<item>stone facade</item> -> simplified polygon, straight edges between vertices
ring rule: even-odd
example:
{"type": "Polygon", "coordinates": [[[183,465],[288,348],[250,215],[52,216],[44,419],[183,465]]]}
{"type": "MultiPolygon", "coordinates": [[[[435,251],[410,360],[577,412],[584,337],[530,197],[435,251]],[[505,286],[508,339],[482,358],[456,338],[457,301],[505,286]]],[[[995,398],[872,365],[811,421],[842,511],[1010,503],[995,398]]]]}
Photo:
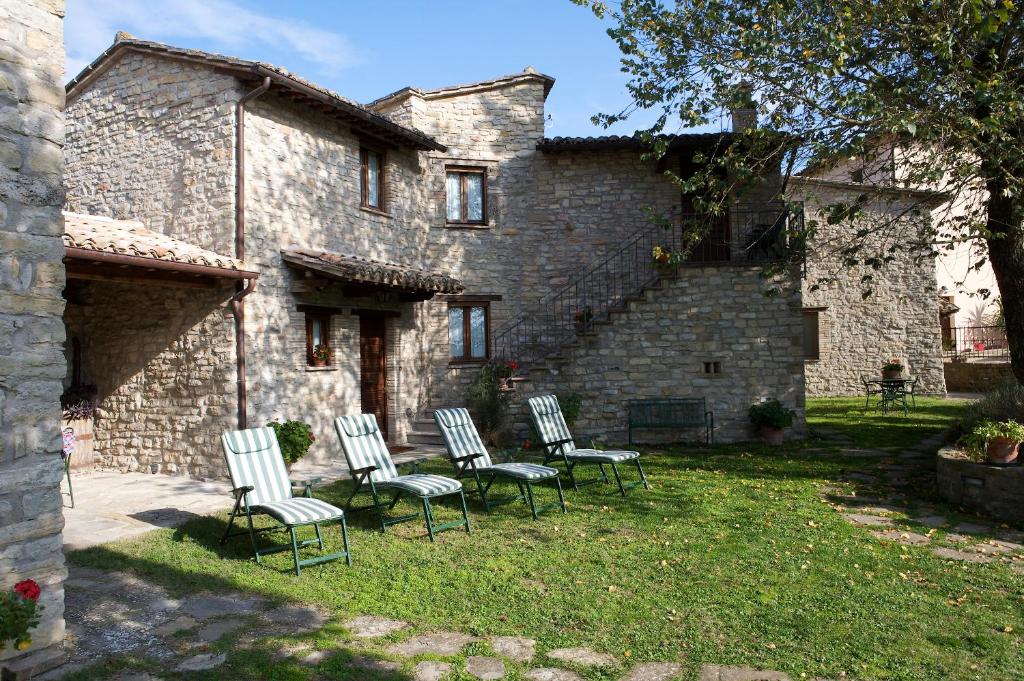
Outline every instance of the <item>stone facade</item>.
{"type": "Polygon", "coordinates": [[[62,478],[59,398],[65,366],[61,354],[64,337],[61,291],[64,285],[61,205],[62,201],[63,89],[63,2],[59,0],[0,0],[0,263],[0,591],[7,591],[21,579],[34,578],[41,586],[42,621],[32,632],[33,643],[29,652],[0,648],[0,669],[23,675],[53,664],[58,657],[54,646],[64,639],[64,580],[66,575],[61,538],[63,515],[59,485],[62,478]]]}
{"type": "MultiPolygon", "coordinates": [[[[246,266],[261,273],[255,291],[245,299],[250,423],[298,417],[311,423],[318,438],[311,455],[321,459],[339,456],[331,419],[338,414],[360,411],[360,314],[387,313],[387,399],[392,442],[404,442],[430,408],[465,402],[465,388],[480,367],[449,363],[448,296],[412,303],[393,292],[357,293],[336,285],[310,289],[282,260],[281,249],[306,248],[356,255],[453,275],[465,284],[465,296],[489,298],[492,331],[537,308],[537,301],[659,218],[678,221],[682,204],[676,187],[636,151],[614,150],[551,155],[536,149],[544,133],[544,101],[553,80],[530,71],[483,85],[409,93],[377,102],[376,109],[433,136],[448,150],[423,152],[395,145],[386,146],[384,211],[360,208],[360,146],[380,144],[274,86],[246,107],[246,266]],[[487,168],[487,213],[484,225],[446,224],[445,173],[449,165],[487,168]],[[310,308],[329,309],[333,360],[327,368],[307,367],[305,313],[310,308]]],[[[207,67],[128,49],[76,93],[69,104],[68,205],[72,210],[139,219],[149,227],[222,253],[231,254],[234,126],[232,104],[252,87],[207,67]]],[[[800,350],[793,345],[800,314],[795,302],[761,304],[763,284],[750,269],[709,267],[689,271],[576,351],[572,365],[548,374],[533,372],[528,390],[578,391],[586,398],[587,432],[622,424],[623,397],[704,394],[716,410],[724,440],[746,436],[746,408],[762,397],[778,397],[802,411],[800,350]],[[706,383],[698,373],[706,355],[724,363],[725,376],[706,383]],[[671,370],[653,381],[658,356],[671,370]],[[641,349],[637,359],[623,356],[632,345],[641,349]],[[599,368],[606,376],[585,375],[599,368]]],[[[156,308],[164,320],[153,350],[133,349],[136,373],[102,371],[101,366],[130,342],[130,333],[95,343],[86,378],[109,383],[96,442],[108,465],[205,476],[217,474],[220,456],[215,439],[230,423],[230,380],[235,356],[223,297],[198,300],[179,310],[176,295],[156,290],[117,297],[128,311],[156,308]],[[206,396],[205,413],[188,415],[188,394],[206,396]]],[[[69,314],[69,325],[93,337],[112,327],[140,328],[127,311],[97,314],[86,307],[69,314]]],[[[89,284],[87,298],[114,297],[110,285],[89,284]]]]}
{"type": "MultiPolygon", "coordinates": [[[[747,412],[751,404],[776,398],[797,412],[793,434],[804,434],[804,398],[800,296],[764,298],[765,283],[757,267],[730,266],[682,267],[676,277],[666,280],[664,289],[648,291],[642,301],[629,303],[627,311],[614,313],[611,324],[598,326],[596,335],[570,351],[563,362],[550,362],[547,368],[532,372],[515,398],[518,403],[535,394],[575,392],[582,396],[584,405],[573,433],[585,441],[600,436],[606,442],[621,443],[627,440],[627,399],[669,397],[704,397],[709,410],[714,411],[716,440],[731,441],[755,437],[747,412]],[[706,374],[705,363],[718,363],[721,374],[706,374]],[[751,307],[750,300],[759,300],[757,311],[751,307]]],[[[679,432],[670,430],[637,432],[636,438],[642,442],[703,438],[702,429],[679,432]]],[[[519,420],[525,420],[525,406],[519,420]]]]}
{"type": "MultiPolygon", "coordinates": [[[[804,202],[806,222],[816,230],[807,250],[807,271],[804,279],[803,306],[818,309],[820,358],[808,360],[805,367],[807,395],[840,395],[863,394],[862,377],[878,378],[882,364],[892,357],[903,359],[907,374],[919,378],[918,393],[945,394],[938,316],[938,295],[933,256],[901,250],[877,271],[865,267],[843,268],[838,250],[848,243],[849,223],[827,224],[823,207],[854,201],[864,190],[855,185],[825,181],[805,180],[793,182],[789,197],[804,202]],[[874,277],[873,294],[864,299],[861,279],[866,273],[874,277]],[[810,287],[820,279],[838,273],[834,281],[812,291],[810,287]]],[[[929,221],[928,204],[922,204],[922,198],[896,191],[864,208],[868,220],[889,221],[895,216],[903,216],[868,245],[864,255],[885,255],[892,239],[901,240],[908,234],[917,234],[915,220],[929,221]],[[922,211],[916,216],[911,210],[916,207],[922,211]]]]}
{"type": "Polygon", "coordinates": [[[1009,362],[945,362],[943,366],[944,370],[944,376],[947,390],[951,392],[984,392],[990,390],[995,386],[1011,378],[1012,374],[1009,362]]]}
{"type": "Polygon", "coordinates": [[[992,466],[962,458],[953,448],[944,448],[939,450],[937,457],[937,490],[944,500],[961,508],[966,508],[1000,521],[1018,524],[1024,523],[1024,466],[992,466]]]}

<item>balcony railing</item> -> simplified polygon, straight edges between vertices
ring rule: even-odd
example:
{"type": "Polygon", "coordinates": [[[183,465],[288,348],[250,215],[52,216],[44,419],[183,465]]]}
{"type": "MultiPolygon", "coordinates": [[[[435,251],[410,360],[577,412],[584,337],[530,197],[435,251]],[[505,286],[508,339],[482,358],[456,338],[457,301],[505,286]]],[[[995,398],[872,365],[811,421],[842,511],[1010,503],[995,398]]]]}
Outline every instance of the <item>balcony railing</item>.
{"type": "Polygon", "coordinates": [[[1005,327],[997,326],[966,326],[943,329],[942,334],[943,357],[955,362],[985,362],[1000,363],[1009,361],[1009,352],[1005,327]]]}
{"type": "Polygon", "coordinates": [[[609,255],[587,266],[566,285],[547,294],[532,305],[533,312],[513,320],[494,334],[492,355],[496,361],[516,361],[521,367],[558,353],[564,345],[591,330],[596,322],[607,319],[613,310],[625,308],[629,301],[639,299],[645,289],[666,275],[651,256],[655,246],[684,255],[682,266],[733,262],[766,264],[790,260],[803,262],[803,207],[799,204],[770,203],[753,206],[734,205],[726,215],[716,216],[690,214],[670,227],[652,225],[639,232],[609,255]],[[694,245],[690,236],[699,230],[705,237],[694,245]]]}

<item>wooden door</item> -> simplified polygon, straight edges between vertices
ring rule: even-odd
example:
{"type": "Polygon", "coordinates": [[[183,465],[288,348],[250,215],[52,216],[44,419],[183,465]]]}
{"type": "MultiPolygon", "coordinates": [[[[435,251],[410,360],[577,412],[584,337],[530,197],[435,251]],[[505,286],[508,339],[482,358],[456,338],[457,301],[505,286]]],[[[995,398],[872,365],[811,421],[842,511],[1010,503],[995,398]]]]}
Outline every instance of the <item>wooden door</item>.
{"type": "Polygon", "coordinates": [[[387,392],[386,388],[387,382],[386,341],[385,320],[384,316],[368,315],[360,315],[360,380],[362,413],[374,413],[385,440],[389,439],[387,392]]]}

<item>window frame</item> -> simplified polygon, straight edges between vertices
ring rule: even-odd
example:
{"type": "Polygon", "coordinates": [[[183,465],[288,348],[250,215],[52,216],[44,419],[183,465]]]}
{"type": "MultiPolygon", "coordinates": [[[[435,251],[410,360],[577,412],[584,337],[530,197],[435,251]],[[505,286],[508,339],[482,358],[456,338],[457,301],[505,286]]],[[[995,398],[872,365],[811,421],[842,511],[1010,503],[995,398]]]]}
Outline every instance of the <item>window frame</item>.
{"type": "Polygon", "coordinates": [[[490,300],[448,300],[447,314],[448,318],[449,341],[448,345],[449,353],[449,363],[457,365],[474,365],[484,364],[491,359],[491,319],[490,300]],[[471,312],[472,308],[482,308],[484,312],[485,352],[483,357],[472,357],[472,349],[471,312]],[[454,307],[463,309],[462,331],[463,345],[463,355],[456,357],[451,354],[451,311],[454,307]]]}
{"type": "Polygon", "coordinates": [[[821,313],[827,309],[823,307],[810,307],[801,309],[802,330],[801,339],[802,353],[804,361],[816,361],[821,359],[821,313]],[[813,319],[814,324],[813,343],[813,348],[809,348],[808,341],[811,336],[808,333],[808,321],[813,319]]]}
{"type": "Polygon", "coordinates": [[[307,367],[313,367],[313,353],[314,347],[313,342],[313,322],[320,322],[321,326],[321,333],[323,344],[327,346],[331,353],[325,364],[326,368],[332,366],[333,362],[333,346],[331,342],[331,318],[333,314],[333,310],[319,309],[303,309],[305,320],[306,342],[306,363],[307,367]]]}
{"type": "Polygon", "coordinates": [[[369,144],[362,143],[359,150],[360,156],[360,206],[368,210],[386,213],[385,182],[387,154],[384,150],[369,144]],[[377,156],[378,168],[377,186],[379,205],[374,205],[369,202],[370,187],[369,178],[369,158],[371,154],[377,156]]]}
{"type": "Polygon", "coordinates": [[[486,166],[446,165],[444,174],[445,182],[445,220],[447,225],[472,225],[477,226],[489,224],[488,215],[488,174],[486,166]],[[481,218],[477,220],[468,220],[468,207],[466,199],[466,176],[472,174],[481,175],[481,218]],[[447,191],[447,179],[449,174],[459,174],[460,194],[460,220],[452,220],[448,218],[447,191]]]}

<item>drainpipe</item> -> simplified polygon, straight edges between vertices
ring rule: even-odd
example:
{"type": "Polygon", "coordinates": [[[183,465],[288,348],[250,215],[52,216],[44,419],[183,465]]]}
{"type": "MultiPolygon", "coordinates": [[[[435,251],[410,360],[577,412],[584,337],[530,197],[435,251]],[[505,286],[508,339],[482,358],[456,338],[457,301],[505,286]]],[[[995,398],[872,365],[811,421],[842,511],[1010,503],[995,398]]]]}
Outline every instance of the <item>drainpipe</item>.
{"type": "MultiPolygon", "coordinates": [[[[244,116],[246,103],[264,94],[270,87],[271,77],[264,77],[261,85],[243,96],[236,104],[236,172],[235,195],[235,257],[242,262],[245,258],[245,188],[244,184],[245,158],[244,135],[244,116]]],[[[236,353],[237,414],[238,430],[247,428],[247,410],[246,349],[244,324],[245,310],[244,298],[255,289],[255,278],[236,284],[236,292],[230,299],[231,310],[234,318],[236,353]]]]}

